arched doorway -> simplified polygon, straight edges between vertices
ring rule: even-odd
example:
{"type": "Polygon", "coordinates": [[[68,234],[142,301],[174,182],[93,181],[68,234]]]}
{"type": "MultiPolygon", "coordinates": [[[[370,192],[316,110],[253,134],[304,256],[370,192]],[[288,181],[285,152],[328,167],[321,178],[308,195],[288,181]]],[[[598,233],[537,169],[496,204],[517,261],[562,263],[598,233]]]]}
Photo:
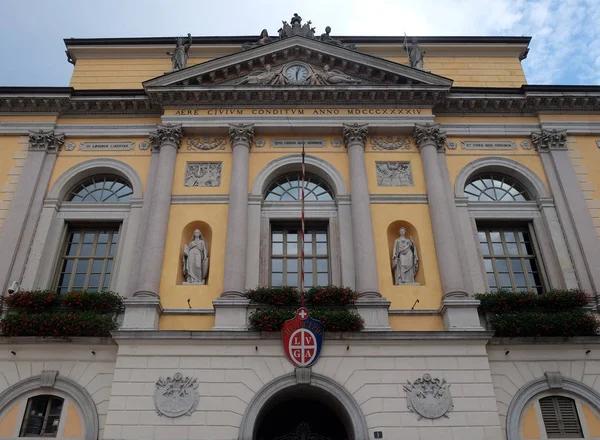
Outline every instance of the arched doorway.
{"type": "Polygon", "coordinates": [[[359,405],[349,392],[334,380],[321,375],[312,373],[308,383],[299,383],[296,374],[291,374],[277,378],[264,386],[252,399],[244,415],[240,429],[239,440],[361,440],[369,438],[365,420],[359,405]]]}
{"type": "Polygon", "coordinates": [[[349,438],[345,424],[348,423],[342,409],[332,401],[331,397],[307,387],[298,386],[287,390],[269,401],[260,413],[257,422],[256,440],[348,440],[349,438]]]}

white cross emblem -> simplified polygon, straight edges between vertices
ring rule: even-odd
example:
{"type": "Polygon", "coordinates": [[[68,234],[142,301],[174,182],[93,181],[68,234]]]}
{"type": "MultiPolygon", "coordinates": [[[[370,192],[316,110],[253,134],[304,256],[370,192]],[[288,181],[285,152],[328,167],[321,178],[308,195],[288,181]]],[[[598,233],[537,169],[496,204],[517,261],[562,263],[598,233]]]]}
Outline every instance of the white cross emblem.
{"type": "Polygon", "coordinates": [[[301,309],[298,313],[298,314],[303,321],[307,316],[307,313],[305,309],[301,309]]]}

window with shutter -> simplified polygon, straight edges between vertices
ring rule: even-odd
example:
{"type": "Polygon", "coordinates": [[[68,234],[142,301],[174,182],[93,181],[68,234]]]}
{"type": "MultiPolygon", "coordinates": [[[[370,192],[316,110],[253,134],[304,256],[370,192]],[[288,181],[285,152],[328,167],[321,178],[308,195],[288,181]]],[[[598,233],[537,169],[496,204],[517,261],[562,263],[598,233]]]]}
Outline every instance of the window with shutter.
{"type": "Polygon", "coordinates": [[[583,435],[578,415],[575,401],[571,398],[560,396],[550,396],[539,400],[543,420],[548,438],[583,438],[583,435]]]}

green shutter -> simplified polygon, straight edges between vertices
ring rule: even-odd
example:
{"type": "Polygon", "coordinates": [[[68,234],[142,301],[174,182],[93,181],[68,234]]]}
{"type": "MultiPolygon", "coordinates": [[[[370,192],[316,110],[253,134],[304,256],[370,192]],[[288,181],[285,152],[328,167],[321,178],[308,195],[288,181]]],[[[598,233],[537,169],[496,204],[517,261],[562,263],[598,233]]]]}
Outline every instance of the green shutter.
{"type": "Polygon", "coordinates": [[[539,401],[543,420],[548,438],[583,438],[583,436],[577,412],[577,408],[574,400],[566,397],[558,396],[545,397],[539,401]]]}

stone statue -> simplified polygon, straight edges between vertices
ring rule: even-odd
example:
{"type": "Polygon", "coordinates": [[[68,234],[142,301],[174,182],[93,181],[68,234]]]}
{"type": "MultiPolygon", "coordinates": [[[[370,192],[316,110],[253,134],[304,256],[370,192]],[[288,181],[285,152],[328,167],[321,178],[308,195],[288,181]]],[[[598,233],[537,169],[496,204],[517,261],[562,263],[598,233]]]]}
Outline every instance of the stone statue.
{"type": "Polygon", "coordinates": [[[266,65],[265,70],[257,73],[251,73],[241,79],[238,83],[240,85],[244,84],[255,85],[264,85],[281,84],[285,82],[284,78],[280,72],[273,72],[270,65],[266,65]]]}
{"type": "Polygon", "coordinates": [[[267,29],[263,29],[260,34],[259,40],[255,41],[256,42],[244,43],[242,46],[243,49],[246,50],[261,46],[270,43],[271,41],[270,37],[269,37],[267,29]]]}
{"type": "Polygon", "coordinates": [[[410,66],[419,69],[423,70],[424,66],[424,57],[425,51],[418,45],[417,38],[413,36],[411,46],[409,47],[405,38],[404,44],[404,48],[408,54],[409,62],[410,66]]]}
{"type": "Polygon", "coordinates": [[[402,226],[399,231],[400,233],[400,237],[394,241],[392,260],[392,268],[394,271],[394,284],[397,285],[411,283],[415,283],[415,277],[418,271],[419,261],[417,253],[417,249],[413,240],[412,236],[408,239],[405,237],[406,233],[406,229],[402,226]]]}
{"type": "Polygon", "coordinates": [[[187,62],[188,58],[188,53],[192,43],[191,33],[187,33],[188,41],[186,44],[184,41],[184,37],[176,37],[176,47],[172,53],[168,52],[167,51],[167,55],[171,55],[172,67],[172,71],[177,71],[186,67],[187,62]]]}
{"type": "Polygon", "coordinates": [[[361,81],[351,77],[336,69],[330,70],[329,65],[324,65],[323,72],[316,73],[316,77],[324,84],[357,84],[361,81]]]}
{"type": "Polygon", "coordinates": [[[194,229],[193,237],[188,246],[184,244],[183,265],[183,273],[186,279],[186,283],[205,285],[209,266],[208,249],[206,244],[199,229],[194,229]]]}

